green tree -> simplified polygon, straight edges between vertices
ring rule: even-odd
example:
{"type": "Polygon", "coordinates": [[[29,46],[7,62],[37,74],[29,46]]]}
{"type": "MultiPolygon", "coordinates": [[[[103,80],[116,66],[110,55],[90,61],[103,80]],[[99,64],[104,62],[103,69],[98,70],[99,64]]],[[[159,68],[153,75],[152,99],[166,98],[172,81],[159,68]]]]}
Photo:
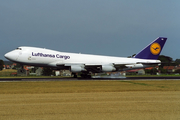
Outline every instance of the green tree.
{"type": "Polygon", "coordinates": [[[4,62],[3,60],[0,60],[0,69],[1,71],[4,67],[3,68],[4,62]]]}
{"type": "Polygon", "coordinates": [[[162,74],[167,74],[169,72],[167,70],[160,67],[159,70],[160,70],[162,74]]]}
{"type": "Polygon", "coordinates": [[[178,69],[174,72],[176,73],[180,73],[180,69],[178,69]]]}
{"type": "Polygon", "coordinates": [[[176,65],[179,65],[180,63],[180,59],[176,59],[175,61],[176,65]]]}
{"type": "Polygon", "coordinates": [[[160,59],[161,63],[160,67],[163,68],[165,66],[174,66],[176,64],[174,63],[172,58],[168,56],[160,55],[158,59],[159,61],[160,59]]]}
{"type": "Polygon", "coordinates": [[[147,74],[156,75],[156,73],[159,71],[155,68],[154,68],[150,70],[145,70],[145,71],[147,74]]]}
{"type": "Polygon", "coordinates": [[[51,68],[45,67],[43,69],[43,75],[45,76],[49,76],[53,74],[53,70],[51,68]]]}

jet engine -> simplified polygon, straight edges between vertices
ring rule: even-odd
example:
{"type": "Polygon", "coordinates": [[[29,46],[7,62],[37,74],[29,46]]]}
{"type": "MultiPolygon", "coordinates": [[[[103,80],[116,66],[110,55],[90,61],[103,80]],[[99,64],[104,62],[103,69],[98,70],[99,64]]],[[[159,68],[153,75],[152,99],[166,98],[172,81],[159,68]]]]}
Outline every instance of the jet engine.
{"type": "Polygon", "coordinates": [[[106,65],[104,66],[102,66],[102,71],[105,72],[109,72],[116,71],[116,68],[114,66],[106,65]]]}
{"type": "Polygon", "coordinates": [[[82,66],[76,65],[71,65],[70,69],[71,71],[71,72],[75,73],[80,72],[85,70],[82,66]]]}

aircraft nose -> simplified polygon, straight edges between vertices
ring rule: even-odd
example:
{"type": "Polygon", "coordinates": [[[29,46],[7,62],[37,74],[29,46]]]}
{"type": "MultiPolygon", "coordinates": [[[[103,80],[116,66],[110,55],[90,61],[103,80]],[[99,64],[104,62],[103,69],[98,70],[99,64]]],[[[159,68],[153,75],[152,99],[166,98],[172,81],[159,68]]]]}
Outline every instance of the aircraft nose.
{"type": "Polygon", "coordinates": [[[7,59],[10,58],[11,54],[10,56],[10,53],[7,53],[3,56],[7,59]]]}
{"type": "Polygon", "coordinates": [[[9,52],[5,54],[4,57],[9,60],[15,61],[16,60],[18,56],[13,52],[9,52]]]}

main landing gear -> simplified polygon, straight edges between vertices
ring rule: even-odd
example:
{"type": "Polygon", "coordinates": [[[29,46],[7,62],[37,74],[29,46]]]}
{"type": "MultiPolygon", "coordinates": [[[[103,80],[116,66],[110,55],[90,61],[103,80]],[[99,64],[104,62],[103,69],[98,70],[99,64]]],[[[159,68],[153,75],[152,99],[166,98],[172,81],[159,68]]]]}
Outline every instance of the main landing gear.
{"type": "Polygon", "coordinates": [[[77,74],[76,73],[72,73],[73,77],[76,78],[77,78],[77,74]]]}
{"type": "Polygon", "coordinates": [[[89,74],[83,74],[82,72],[81,77],[84,78],[91,78],[91,75],[89,74]]]}
{"type": "MultiPolygon", "coordinates": [[[[91,74],[87,73],[83,73],[79,76],[81,76],[81,78],[91,78],[91,74]]],[[[72,73],[73,77],[76,78],[77,78],[77,74],[76,73],[72,73]]]]}

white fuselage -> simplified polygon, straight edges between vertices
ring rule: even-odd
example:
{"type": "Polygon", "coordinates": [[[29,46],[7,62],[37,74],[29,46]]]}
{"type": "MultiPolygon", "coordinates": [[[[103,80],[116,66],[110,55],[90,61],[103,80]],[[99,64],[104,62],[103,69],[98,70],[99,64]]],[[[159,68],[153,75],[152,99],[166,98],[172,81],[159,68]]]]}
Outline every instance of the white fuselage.
{"type": "MultiPolygon", "coordinates": [[[[74,53],[60,52],[48,49],[32,47],[20,47],[6,54],[5,55],[6,58],[17,63],[24,64],[24,65],[41,66],[54,67],[54,68],[58,67],[58,65],[70,66],[74,65],[78,65],[82,66],[84,65],[88,66],[88,65],[92,66],[101,65],[111,65],[109,66],[118,65],[124,65],[128,68],[130,69],[134,68],[142,68],[152,66],[150,65],[146,65],[149,63],[155,63],[159,64],[161,62],[158,60],[140,59],[134,58],[116,57],[104,56],[96,55],[80,54],[74,53]],[[141,64],[143,63],[148,63],[145,65],[141,64]]],[[[125,70],[127,69],[122,69],[125,70]]]]}

